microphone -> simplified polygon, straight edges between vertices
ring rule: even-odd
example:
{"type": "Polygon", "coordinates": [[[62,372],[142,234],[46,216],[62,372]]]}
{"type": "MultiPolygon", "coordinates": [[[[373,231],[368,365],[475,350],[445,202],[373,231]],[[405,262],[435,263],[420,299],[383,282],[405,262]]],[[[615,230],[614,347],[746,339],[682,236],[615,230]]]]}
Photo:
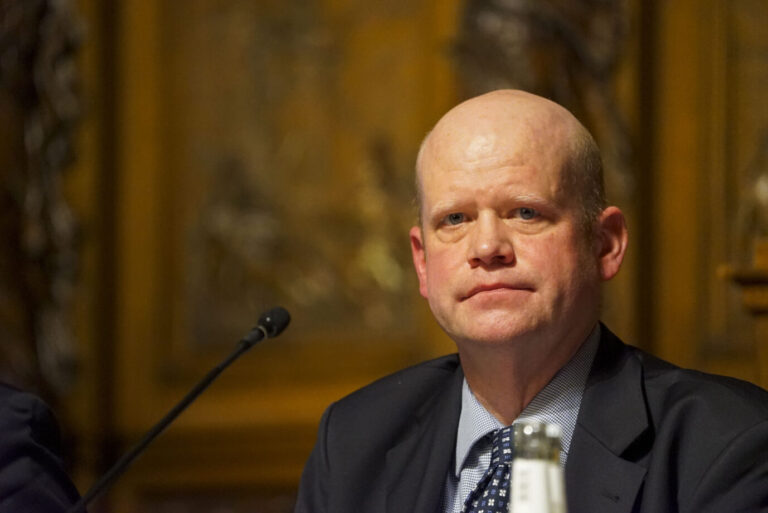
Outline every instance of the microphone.
{"type": "Polygon", "coordinates": [[[67,513],[85,513],[85,507],[94,499],[115,479],[124,473],[127,468],[139,455],[143,453],[147,446],[173,422],[225,369],[251,347],[265,338],[273,338],[281,334],[290,322],[290,313],[279,305],[265,312],[259,317],[258,324],[244,337],[239,341],[234,351],[213,369],[175,406],[153,427],[142,438],[135,446],[120,458],[88,491],[67,513]]]}
{"type": "Polygon", "coordinates": [[[251,347],[265,337],[269,338],[273,338],[279,335],[286,328],[290,321],[290,315],[286,309],[278,306],[271,309],[263,313],[260,317],[257,324],[240,342],[240,344],[245,343],[249,345],[246,349],[251,347]]]}

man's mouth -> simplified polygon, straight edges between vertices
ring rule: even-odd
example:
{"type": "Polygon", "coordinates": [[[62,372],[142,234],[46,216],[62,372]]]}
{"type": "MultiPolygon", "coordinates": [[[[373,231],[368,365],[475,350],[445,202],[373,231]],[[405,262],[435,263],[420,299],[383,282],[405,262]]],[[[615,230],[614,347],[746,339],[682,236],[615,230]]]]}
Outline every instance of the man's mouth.
{"type": "Polygon", "coordinates": [[[488,292],[509,290],[507,291],[532,291],[533,288],[525,284],[495,283],[490,284],[484,284],[473,287],[468,293],[461,298],[462,301],[469,299],[476,295],[488,292]]]}

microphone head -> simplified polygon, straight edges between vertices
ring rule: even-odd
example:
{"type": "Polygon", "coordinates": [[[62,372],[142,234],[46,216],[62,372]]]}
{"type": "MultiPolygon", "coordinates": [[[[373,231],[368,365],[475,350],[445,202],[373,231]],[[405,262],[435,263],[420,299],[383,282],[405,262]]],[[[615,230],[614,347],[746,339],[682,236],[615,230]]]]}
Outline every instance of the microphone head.
{"type": "Polygon", "coordinates": [[[258,325],[264,328],[267,337],[273,337],[277,336],[286,328],[290,321],[290,315],[288,311],[282,307],[278,306],[271,309],[261,315],[258,321],[258,325]]]}

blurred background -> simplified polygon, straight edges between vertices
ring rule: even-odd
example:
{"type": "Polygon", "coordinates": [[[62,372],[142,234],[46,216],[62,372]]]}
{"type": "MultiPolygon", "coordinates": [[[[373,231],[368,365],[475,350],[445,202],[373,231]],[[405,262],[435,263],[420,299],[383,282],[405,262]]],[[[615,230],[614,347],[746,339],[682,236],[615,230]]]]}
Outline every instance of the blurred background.
{"type": "Polygon", "coordinates": [[[604,319],[624,340],[680,365],[735,376],[768,386],[768,257],[763,239],[768,232],[768,2],[762,0],[343,0],[0,0],[0,379],[41,394],[55,410],[63,429],[66,461],[82,493],[254,325],[262,309],[281,303],[291,311],[294,321],[281,338],[256,347],[217,381],[93,508],[98,512],[198,513],[291,512],[301,468],[313,444],[318,419],[329,402],[392,370],[454,350],[418,296],[406,231],[415,222],[413,164],[420,141],[442,113],[462,99],[499,87],[519,87],[550,97],[572,110],[593,132],[603,150],[609,197],[628,214],[631,237],[629,257],[619,277],[607,286],[604,319]]]}

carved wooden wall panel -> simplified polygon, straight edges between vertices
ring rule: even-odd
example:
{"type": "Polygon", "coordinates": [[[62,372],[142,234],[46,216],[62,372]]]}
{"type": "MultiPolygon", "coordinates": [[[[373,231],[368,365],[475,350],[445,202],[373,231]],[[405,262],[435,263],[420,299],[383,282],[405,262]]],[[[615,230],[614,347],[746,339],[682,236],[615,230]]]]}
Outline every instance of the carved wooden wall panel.
{"type": "Polygon", "coordinates": [[[439,332],[419,297],[408,250],[407,230],[416,219],[412,203],[413,163],[420,140],[441,113],[454,102],[448,48],[455,4],[429,0],[380,2],[195,0],[187,2],[125,3],[118,13],[116,128],[117,169],[115,430],[124,445],[151,425],[253,325],[261,310],[276,303],[288,307],[294,319],[282,338],[262,344],[233,366],[120,482],[113,493],[117,511],[213,511],[224,497],[242,505],[290,502],[323,408],[336,398],[392,370],[453,349],[439,332]]]}
{"type": "Polygon", "coordinates": [[[39,393],[53,403],[70,390],[77,362],[76,346],[71,327],[72,296],[78,270],[77,223],[63,192],[62,184],[65,173],[74,159],[74,141],[80,113],[75,62],[79,39],[78,20],[69,2],[40,1],[31,2],[0,2],[0,236],[3,242],[0,262],[0,380],[39,393]]]}

